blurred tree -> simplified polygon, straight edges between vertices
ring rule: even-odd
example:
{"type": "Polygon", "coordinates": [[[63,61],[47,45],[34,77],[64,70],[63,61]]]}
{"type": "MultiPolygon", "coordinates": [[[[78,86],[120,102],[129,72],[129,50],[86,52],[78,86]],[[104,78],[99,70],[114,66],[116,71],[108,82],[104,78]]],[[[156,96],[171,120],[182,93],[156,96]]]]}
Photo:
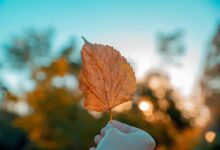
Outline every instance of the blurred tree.
{"type": "MultiPolygon", "coordinates": [[[[18,118],[15,123],[17,127],[24,129],[27,133],[30,140],[34,142],[39,148],[47,150],[53,149],[68,150],[76,149],[77,150],[88,149],[93,143],[93,137],[104,124],[107,120],[103,119],[97,123],[95,119],[84,110],[80,104],[81,103],[82,95],[80,91],[78,91],[78,76],[81,63],[82,62],[72,59],[77,57],[72,57],[76,52],[74,43],[70,43],[70,45],[65,47],[59,54],[58,57],[54,57],[51,63],[47,66],[35,67],[35,69],[32,69],[32,78],[36,83],[36,88],[31,92],[27,93],[27,102],[30,107],[30,112],[25,116],[18,118]],[[90,126],[95,127],[91,129],[90,126]]],[[[28,64],[28,59],[23,62],[28,64]]],[[[36,54],[34,57],[38,57],[36,54]]]]}
{"type": "Polygon", "coordinates": [[[2,85],[0,81],[0,107],[1,105],[2,104],[4,99],[5,99],[5,94],[7,90],[3,85],[3,83],[2,85]]]}
{"type": "Polygon", "coordinates": [[[9,64],[3,64],[11,67],[14,69],[19,69],[17,70],[24,69],[34,69],[39,66],[46,65],[48,65],[51,61],[51,46],[53,31],[51,30],[42,31],[32,30],[33,29],[29,30],[23,35],[19,37],[20,36],[14,36],[11,40],[11,41],[4,45],[5,53],[6,57],[5,55],[6,60],[4,61],[8,63],[9,64]]]}
{"type": "Polygon", "coordinates": [[[138,92],[141,92],[137,95],[141,96],[144,95],[148,97],[152,102],[154,106],[154,108],[159,110],[166,114],[168,114],[171,118],[169,119],[173,120],[177,128],[184,129],[182,128],[189,127],[189,123],[187,119],[185,119],[181,113],[181,112],[176,106],[176,102],[181,100],[180,97],[179,97],[175,95],[177,91],[173,89],[171,85],[170,86],[169,78],[165,75],[163,73],[159,73],[159,71],[157,72],[153,72],[148,75],[145,81],[140,84],[140,88],[143,89],[138,92]]]}
{"type": "Polygon", "coordinates": [[[181,65],[179,61],[180,56],[182,56],[185,52],[185,46],[183,42],[183,32],[179,30],[175,32],[170,34],[159,33],[158,36],[158,51],[162,58],[162,64],[167,63],[167,64],[171,64],[179,66],[181,65]]]}
{"type": "Polygon", "coordinates": [[[209,125],[204,132],[204,137],[201,142],[197,149],[203,148],[204,149],[211,150],[215,150],[220,149],[220,113],[219,109],[220,103],[220,25],[219,28],[216,34],[213,39],[212,43],[212,47],[208,52],[206,60],[205,67],[203,75],[202,84],[203,91],[206,101],[206,102],[209,107],[211,111],[211,121],[209,125]],[[213,140],[214,141],[208,142],[206,138],[205,140],[205,135],[209,130],[213,131],[216,134],[213,140]]]}
{"type": "Polygon", "coordinates": [[[65,139],[65,134],[72,136],[70,130],[74,125],[75,118],[74,117],[76,113],[76,109],[74,109],[78,103],[81,97],[72,90],[74,89],[67,89],[69,84],[74,84],[70,86],[76,86],[77,82],[72,82],[73,78],[72,80],[68,79],[64,81],[67,77],[67,75],[69,71],[68,64],[66,59],[61,57],[56,60],[52,63],[50,67],[44,67],[36,71],[35,71],[36,79],[38,83],[35,90],[27,95],[28,104],[29,104],[32,110],[32,113],[26,117],[22,118],[18,123],[22,127],[27,130],[29,135],[32,140],[37,142],[41,147],[55,148],[58,146],[65,144],[62,143],[71,141],[72,144],[72,138],[67,136],[68,139],[65,139]],[[26,124],[26,122],[33,122],[35,126],[32,124],[26,124]],[[66,128],[66,131],[62,130],[66,128]],[[59,138],[56,140],[53,138],[59,138]],[[55,128],[55,131],[52,129],[55,128]]]}
{"type": "MultiPolygon", "coordinates": [[[[26,98],[30,108],[29,115],[16,119],[16,125],[27,131],[29,138],[41,148],[46,149],[73,149],[73,147],[79,148],[83,145],[79,139],[77,139],[79,134],[74,134],[74,132],[78,132],[77,128],[80,124],[76,125],[77,119],[75,116],[80,114],[78,106],[79,101],[81,98],[81,94],[76,90],[78,82],[77,79],[81,62],[73,60],[75,49],[75,43],[73,42],[63,49],[59,54],[54,56],[51,50],[52,31],[40,32],[32,30],[26,33],[23,37],[19,37],[13,38],[11,42],[5,45],[6,54],[5,58],[7,58],[6,64],[3,65],[6,67],[17,70],[27,70],[31,72],[32,80],[36,82],[36,87],[33,92],[28,93],[22,98],[26,98]]],[[[14,99],[21,100],[8,91],[6,94],[5,99],[10,101],[14,99]]],[[[88,113],[84,113],[92,118],[88,113]]],[[[85,143],[88,149],[88,144],[85,143]]],[[[9,102],[9,103],[11,107],[11,102],[9,102]]]]}
{"type": "Polygon", "coordinates": [[[30,139],[36,143],[40,148],[49,150],[51,149],[70,150],[74,149],[78,150],[87,149],[92,145],[93,141],[93,136],[96,134],[103,124],[103,121],[96,123],[95,119],[84,110],[80,104],[80,100],[82,99],[82,94],[78,90],[78,81],[77,79],[79,71],[79,67],[72,67],[78,65],[76,64],[70,63],[67,58],[61,56],[55,60],[49,67],[44,67],[40,68],[34,72],[33,77],[37,82],[36,89],[32,92],[28,93],[27,98],[28,103],[33,111],[30,114],[24,117],[20,118],[16,120],[16,125],[24,129],[28,134],[30,139]],[[90,128],[91,124],[94,128],[90,128]],[[28,125],[27,122],[32,122],[28,125]]]}
{"type": "Polygon", "coordinates": [[[220,101],[219,102],[220,90],[220,77],[219,79],[220,71],[220,26],[219,29],[213,40],[213,48],[208,52],[206,60],[206,64],[204,72],[204,77],[202,81],[203,90],[204,90],[207,101],[207,104],[211,107],[213,115],[214,116],[219,116],[219,112],[220,113],[217,106],[219,105],[220,101]]]}
{"type": "Polygon", "coordinates": [[[143,112],[144,121],[149,123],[151,123],[147,125],[146,123],[134,124],[137,126],[149,132],[158,140],[157,145],[158,143],[158,150],[162,149],[176,149],[178,144],[182,146],[177,148],[181,150],[185,150],[191,147],[193,142],[193,138],[198,134],[192,134],[186,138],[192,142],[185,146],[182,145],[186,142],[185,136],[189,131],[194,132],[190,124],[190,119],[185,117],[184,117],[183,113],[181,109],[177,107],[178,103],[183,100],[176,90],[172,88],[168,77],[161,72],[155,71],[147,75],[145,81],[141,82],[138,86],[137,95],[139,97],[137,100],[137,107],[141,108],[141,103],[146,102],[152,105],[152,112],[149,113],[150,107],[146,110],[142,110],[143,112]]]}

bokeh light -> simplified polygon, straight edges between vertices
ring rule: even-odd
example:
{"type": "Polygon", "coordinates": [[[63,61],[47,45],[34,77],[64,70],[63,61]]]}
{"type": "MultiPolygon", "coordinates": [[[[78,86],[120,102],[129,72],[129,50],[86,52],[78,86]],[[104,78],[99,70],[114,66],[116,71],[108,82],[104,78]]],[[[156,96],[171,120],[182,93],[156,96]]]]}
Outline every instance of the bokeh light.
{"type": "Polygon", "coordinates": [[[149,102],[143,101],[141,103],[140,101],[139,108],[140,110],[145,112],[149,110],[150,106],[149,102]]]}
{"type": "Polygon", "coordinates": [[[148,100],[143,100],[143,97],[142,99],[139,103],[138,101],[138,108],[143,112],[145,116],[151,116],[153,112],[153,104],[148,100]]]}
{"type": "Polygon", "coordinates": [[[207,131],[205,134],[205,138],[208,143],[212,143],[215,139],[216,137],[216,133],[213,131],[207,131]]]}

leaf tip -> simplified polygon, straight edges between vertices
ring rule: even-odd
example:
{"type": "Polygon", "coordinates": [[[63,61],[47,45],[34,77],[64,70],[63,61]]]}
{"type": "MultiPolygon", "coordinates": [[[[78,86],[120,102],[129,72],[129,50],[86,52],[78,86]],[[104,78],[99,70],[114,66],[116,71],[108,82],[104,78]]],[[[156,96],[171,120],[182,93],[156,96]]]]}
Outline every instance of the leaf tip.
{"type": "Polygon", "coordinates": [[[85,37],[81,36],[81,37],[83,40],[85,44],[92,44],[86,40],[85,37]]]}

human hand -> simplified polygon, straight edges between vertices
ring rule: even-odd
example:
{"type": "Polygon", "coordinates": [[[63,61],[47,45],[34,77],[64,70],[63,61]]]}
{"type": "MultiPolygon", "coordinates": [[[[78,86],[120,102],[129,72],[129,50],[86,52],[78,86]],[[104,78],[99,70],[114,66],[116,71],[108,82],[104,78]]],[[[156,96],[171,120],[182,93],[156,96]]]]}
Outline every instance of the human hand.
{"type": "Polygon", "coordinates": [[[156,144],[152,137],[149,134],[142,130],[128,125],[114,120],[112,120],[110,124],[109,122],[106,127],[105,127],[101,130],[101,134],[97,135],[96,136],[94,140],[97,145],[97,148],[90,148],[90,150],[153,150],[156,144]]]}

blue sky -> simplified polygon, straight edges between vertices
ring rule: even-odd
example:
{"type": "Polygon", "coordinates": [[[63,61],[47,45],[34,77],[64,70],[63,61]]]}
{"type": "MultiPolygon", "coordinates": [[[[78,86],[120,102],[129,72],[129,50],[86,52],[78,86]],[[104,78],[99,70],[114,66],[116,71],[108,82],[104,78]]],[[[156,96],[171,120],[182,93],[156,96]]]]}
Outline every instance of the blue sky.
{"type": "Polygon", "coordinates": [[[216,0],[185,0],[183,1],[175,0],[102,0],[37,0],[33,1],[27,0],[0,0],[0,46],[13,35],[22,33],[26,29],[30,28],[43,29],[49,27],[55,28],[56,34],[55,42],[58,47],[67,41],[71,36],[76,36],[79,40],[81,35],[85,36],[89,41],[111,45],[121,51],[121,53],[135,64],[136,74],[139,79],[143,76],[146,71],[157,66],[160,60],[156,52],[155,36],[160,32],[169,33],[181,29],[185,32],[184,41],[186,45],[187,52],[183,59],[184,67],[180,69],[169,67],[168,71],[171,77],[172,83],[185,93],[189,93],[197,78],[205,50],[220,20],[220,2],[216,0]],[[187,83],[183,81],[188,81],[187,83]]]}

